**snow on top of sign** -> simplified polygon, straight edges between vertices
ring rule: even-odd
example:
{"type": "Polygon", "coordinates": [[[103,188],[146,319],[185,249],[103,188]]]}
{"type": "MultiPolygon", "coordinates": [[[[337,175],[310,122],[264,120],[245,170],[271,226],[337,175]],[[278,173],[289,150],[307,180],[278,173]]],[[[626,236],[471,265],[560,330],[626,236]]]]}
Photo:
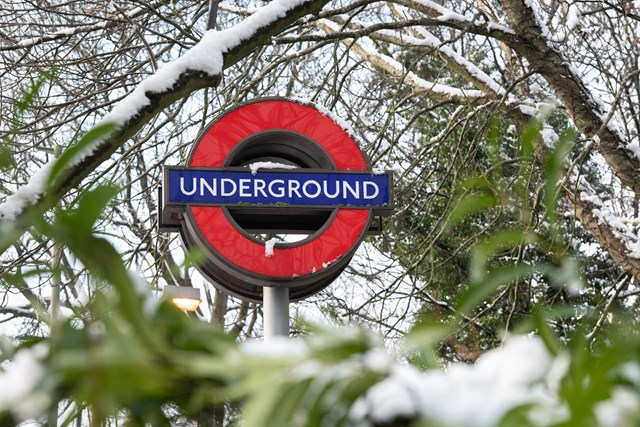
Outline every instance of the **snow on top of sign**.
{"type": "MultiPolygon", "coordinates": [[[[144,80],[97,123],[98,126],[104,124],[114,124],[119,128],[142,112],[144,108],[150,104],[148,94],[159,93],[170,89],[186,71],[201,71],[211,75],[220,75],[223,67],[223,54],[236,47],[274,20],[285,16],[286,12],[310,0],[273,0],[233,27],[220,31],[211,30],[206,32],[201,41],[176,60],[166,63],[155,73],[144,80]]],[[[0,204],[0,221],[9,221],[15,219],[27,206],[37,203],[44,192],[50,171],[55,159],[53,159],[36,173],[30,181],[0,204]]],[[[76,165],[96,151],[104,141],[104,137],[95,141],[68,163],[69,167],[76,165]]]]}
{"type": "Polygon", "coordinates": [[[308,99],[295,97],[288,97],[288,99],[301,104],[313,107],[320,112],[323,116],[327,117],[336,123],[352,137],[352,139],[356,140],[356,133],[350,123],[346,121],[341,117],[337,114],[328,109],[322,105],[319,105],[308,99]]]}
{"type": "Polygon", "coordinates": [[[260,169],[286,169],[288,170],[297,169],[298,167],[294,165],[286,164],[275,162],[266,161],[264,162],[255,162],[250,164],[249,167],[251,171],[252,175],[256,175],[260,169]]]}

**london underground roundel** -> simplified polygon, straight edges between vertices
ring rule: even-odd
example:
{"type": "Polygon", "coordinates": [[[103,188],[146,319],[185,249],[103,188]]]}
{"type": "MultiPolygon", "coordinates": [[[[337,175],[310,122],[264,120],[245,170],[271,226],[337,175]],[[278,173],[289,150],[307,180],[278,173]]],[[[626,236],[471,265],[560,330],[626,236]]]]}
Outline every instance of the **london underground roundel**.
{"type": "Polygon", "coordinates": [[[344,270],[364,237],[379,228],[380,216],[392,212],[391,176],[387,173],[373,173],[351,134],[333,119],[310,104],[279,98],[266,98],[242,105],[227,111],[211,123],[197,139],[185,167],[166,167],[161,197],[160,230],[179,231],[186,248],[204,251],[207,260],[198,268],[216,287],[244,300],[261,302],[263,286],[288,287],[291,300],[302,299],[326,287],[344,270]],[[282,234],[303,236],[300,240],[292,241],[282,234]]]}

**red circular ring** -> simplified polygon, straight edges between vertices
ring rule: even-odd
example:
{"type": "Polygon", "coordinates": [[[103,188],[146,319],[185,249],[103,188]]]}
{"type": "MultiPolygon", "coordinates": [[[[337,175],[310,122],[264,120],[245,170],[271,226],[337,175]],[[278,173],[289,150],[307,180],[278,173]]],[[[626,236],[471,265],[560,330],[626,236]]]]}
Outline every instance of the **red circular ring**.
{"type": "MultiPolygon", "coordinates": [[[[358,244],[369,223],[371,211],[366,209],[339,209],[335,218],[321,234],[301,245],[281,248],[276,245],[272,256],[266,256],[264,244],[256,243],[238,231],[229,221],[220,207],[190,206],[191,214],[196,225],[205,239],[217,253],[241,269],[273,278],[287,278],[312,274],[327,267],[358,244]]],[[[253,134],[267,130],[286,130],[300,133],[308,137],[324,148],[334,162],[338,170],[368,170],[367,162],[352,137],[332,119],[312,107],[289,100],[264,100],[242,106],[227,113],[216,121],[198,141],[189,161],[189,167],[222,167],[229,152],[239,143],[253,134]]]]}

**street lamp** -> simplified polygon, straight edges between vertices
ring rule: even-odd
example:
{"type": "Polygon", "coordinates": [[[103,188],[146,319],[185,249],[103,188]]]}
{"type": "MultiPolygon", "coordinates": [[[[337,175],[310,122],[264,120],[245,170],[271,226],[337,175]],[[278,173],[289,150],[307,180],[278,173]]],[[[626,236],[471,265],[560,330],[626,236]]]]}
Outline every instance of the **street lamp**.
{"type": "Polygon", "coordinates": [[[163,290],[163,297],[172,301],[175,306],[184,311],[193,312],[197,310],[201,302],[200,290],[196,288],[181,286],[166,285],[163,290]]]}

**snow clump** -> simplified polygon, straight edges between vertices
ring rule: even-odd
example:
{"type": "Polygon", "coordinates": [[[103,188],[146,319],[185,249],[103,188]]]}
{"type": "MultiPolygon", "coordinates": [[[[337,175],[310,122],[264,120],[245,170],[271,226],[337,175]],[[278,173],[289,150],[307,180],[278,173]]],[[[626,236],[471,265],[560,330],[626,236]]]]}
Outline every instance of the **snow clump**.
{"type": "Polygon", "coordinates": [[[280,240],[276,237],[270,239],[265,242],[265,257],[273,257],[274,255],[274,248],[275,244],[280,240]]]}
{"type": "Polygon", "coordinates": [[[4,371],[0,371],[0,411],[11,411],[17,419],[22,420],[37,418],[45,412],[51,401],[47,393],[38,389],[45,375],[45,369],[41,361],[46,355],[49,349],[43,344],[39,344],[32,347],[19,350],[15,355],[11,364],[6,367],[4,371]]]}
{"type": "Polygon", "coordinates": [[[399,365],[393,367],[388,377],[371,388],[365,396],[356,402],[351,411],[351,419],[358,425],[366,426],[368,420],[377,423],[388,423],[404,417],[420,417],[438,424],[480,427],[496,426],[504,415],[514,408],[524,404],[541,403],[552,401],[548,379],[555,361],[540,339],[531,337],[518,337],[507,341],[502,348],[491,350],[480,357],[475,365],[456,363],[443,370],[434,370],[423,373],[413,366],[399,365]]]}

